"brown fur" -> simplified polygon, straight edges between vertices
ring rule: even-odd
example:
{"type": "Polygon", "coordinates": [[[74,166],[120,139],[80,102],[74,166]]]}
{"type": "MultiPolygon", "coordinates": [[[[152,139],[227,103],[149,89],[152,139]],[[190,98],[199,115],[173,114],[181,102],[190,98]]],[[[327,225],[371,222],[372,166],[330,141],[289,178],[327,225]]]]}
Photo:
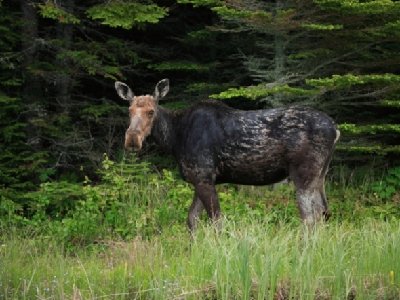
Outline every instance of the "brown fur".
{"type": "Polygon", "coordinates": [[[130,120],[130,125],[126,132],[125,137],[125,147],[130,150],[132,143],[136,151],[137,150],[141,150],[143,140],[151,133],[157,105],[157,103],[153,96],[148,95],[144,96],[140,96],[134,97],[129,108],[130,120]]]}
{"type": "Polygon", "coordinates": [[[144,139],[151,134],[156,142],[165,152],[173,155],[177,160],[182,177],[188,182],[192,183],[195,189],[195,194],[188,216],[189,229],[194,230],[201,211],[205,209],[209,217],[215,222],[220,216],[220,207],[215,185],[221,183],[230,183],[259,185],[272,184],[287,178],[292,180],[296,188],[296,197],[303,223],[311,225],[329,216],[329,212],[324,188],[325,178],[339,133],[334,121],[326,114],[311,109],[299,107],[279,108],[266,110],[246,111],[232,109],[217,102],[203,102],[177,113],[172,112],[157,105],[159,100],[169,92],[169,79],[163,79],[157,84],[153,96],[148,95],[135,97],[127,85],[121,82],[114,83],[120,98],[130,101],[130,125],[126,132],[125,146],[129,149],[133,145],[136,150],[140,150],[144,139]]]}

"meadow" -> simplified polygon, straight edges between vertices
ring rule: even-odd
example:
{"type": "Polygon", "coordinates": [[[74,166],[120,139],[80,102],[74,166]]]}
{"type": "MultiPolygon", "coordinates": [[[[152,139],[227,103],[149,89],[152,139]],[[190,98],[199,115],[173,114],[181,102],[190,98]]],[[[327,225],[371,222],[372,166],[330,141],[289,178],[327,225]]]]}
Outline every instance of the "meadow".
{"type": "Polygon", "coordinates": [[[397,184],[398,168],[379,175],[361,170],[354,172],[343,166],[334,167],[327,188],[333,219],[314,228],[306,228],[301,224],[294,199],[294,190],[291,184],[282,184],[272,187],[258,187],[223,185],[218,187],[224,216],[218,229],[204,218],[192,239],[186,229],[186,213],[192,197],[191,188],[170,171],[154,172],[148,164],[134,159],[116,163],[105,157],[100,182],[95,183],[88,180],[83,184],[63,182],[45,183],[37,192],[25,194],[25,214],[3,195],[1,200],[0,279],[0,299],[322,299],[400,299],[400,246],[399,197],[397,184]]]}

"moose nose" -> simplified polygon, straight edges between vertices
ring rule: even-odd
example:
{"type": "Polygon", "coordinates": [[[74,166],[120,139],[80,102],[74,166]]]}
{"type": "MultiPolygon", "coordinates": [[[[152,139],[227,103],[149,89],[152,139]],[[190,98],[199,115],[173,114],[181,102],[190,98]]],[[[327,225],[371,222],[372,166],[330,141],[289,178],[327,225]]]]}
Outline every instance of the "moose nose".
{"type": "Polygon", "coordinates": [[[134,151],[138,151],[141,149],[142,143],[140,132],[140,131],[129,128],[128,128],[125,134],[125,149],[129,151],[136,150],[134,151]]]}
{"type": "Polygon", "coordinates": [[[136,129],[130,128],[128,128],[126,132],[127,135],[131,135],[135,136],[140,134],[140,131],[136,129]]]}

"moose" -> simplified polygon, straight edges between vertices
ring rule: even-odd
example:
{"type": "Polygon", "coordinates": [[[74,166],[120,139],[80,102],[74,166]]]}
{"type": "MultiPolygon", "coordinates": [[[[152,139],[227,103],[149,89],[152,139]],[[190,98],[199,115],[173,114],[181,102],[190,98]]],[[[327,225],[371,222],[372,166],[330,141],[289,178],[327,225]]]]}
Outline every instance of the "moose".
{"type": "Polygon", "coordinates": [[[295,106],[284,108],[245,111],[232,108],[217,101],[207,100],[181,111],[171,111],[159,106],[159,101],[166,96],[169,90],[169,79],[164,79],[158,82],[152,95],[135,96],[129,86],[119,81],[115,82],[116,91],[121,98],[130,102],[129,111],[130,123],[125,135],[125,149],[140,151],[143,142],[150,134],[164,151],[173,155],[177,161],[182,178],[194,186],[194,198],[189,210],[187,222],[191,233],[195,229],[200,213],[205,209],[209,218],[216,222],[220,216],[220,206],[215,185],[221,183],[231,183],[247,185],[264,185],[276,183],[286,178],[292,181],[296,189],[296,198],[301,217],[305,224],[312,225],[329,217],[327,201],[324,184],[330,161],[340,133],[332,119],[324,113],[308,108],[295,106]]]}

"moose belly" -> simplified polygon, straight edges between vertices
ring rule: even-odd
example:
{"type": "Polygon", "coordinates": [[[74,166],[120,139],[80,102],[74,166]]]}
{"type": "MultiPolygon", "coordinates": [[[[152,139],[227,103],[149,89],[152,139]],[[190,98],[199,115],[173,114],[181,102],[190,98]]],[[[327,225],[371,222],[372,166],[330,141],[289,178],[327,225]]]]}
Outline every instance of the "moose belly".
{"type": "Polygon", "coordinates": [[[260,153],[249,153],[246,155],[238,155],[227,157],[220,157],[222,158],[219,162],[217,169],[216,183],[232,183],[248,185],[265,185],[275,183],[285,179],[288,175],[287,167],[282,157],[260,153]]]}

